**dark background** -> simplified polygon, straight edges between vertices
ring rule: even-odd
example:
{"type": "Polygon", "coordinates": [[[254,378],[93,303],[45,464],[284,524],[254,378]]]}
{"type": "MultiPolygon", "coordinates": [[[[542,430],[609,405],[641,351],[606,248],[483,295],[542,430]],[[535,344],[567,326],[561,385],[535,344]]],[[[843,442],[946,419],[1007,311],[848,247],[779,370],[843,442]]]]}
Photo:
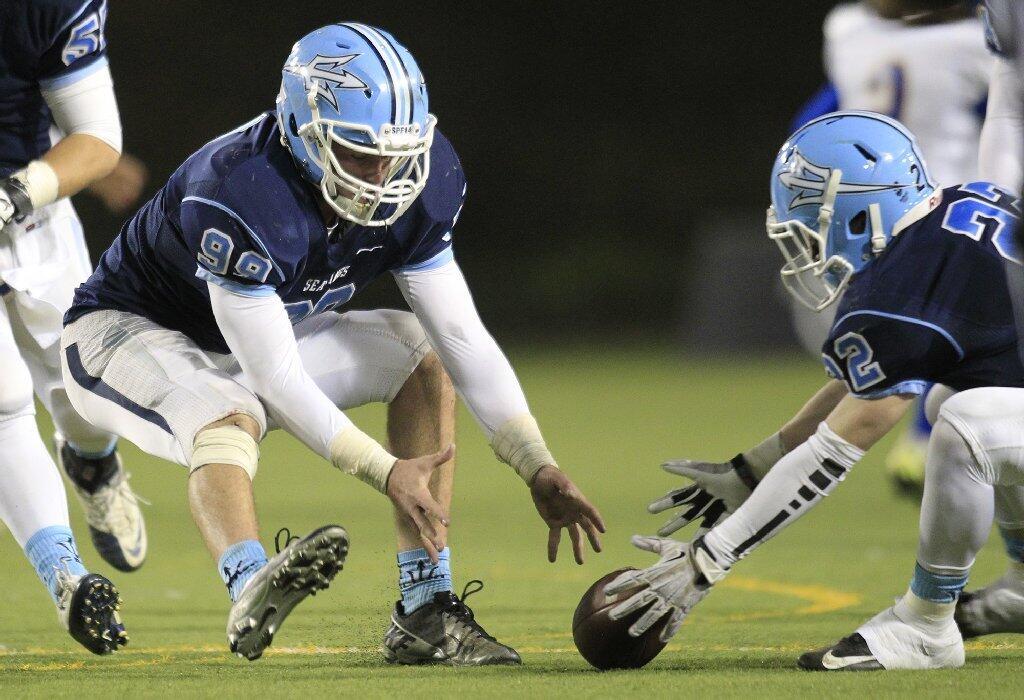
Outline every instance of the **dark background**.
{"type": "MultiPolygon", "coordinates": [[[[201,144],[273,106],[283,62],[296,39],[321,24],[352,19],[388,29],[414,53],[426,77],[432,111],[460,154],[469,182],[468,202],[455,234],[455,249],[485,320],[499,338],[600,339],[613,343],[638,337],[699,338],[710,322],[731,338],[732,313],[782,308],[780,298],[764,289],[781,260],[762,232],[770,164],[797,107],[821,83],[821,23],[832,1],[619,3],[615,2],[434,3],[244,2],[111,0],[108,27],[109,51],[122,114],[126,150],[139,156],[151,169],[147,198],[179,163],[201,144]],[[721,288],[723,275],[734,297],[720,308],[708,287],[721,288]],[[749,270],[750,255],[765,262],[749,270]]],[[[96,259],[122,223],[85,195],[76,199],[96,259]]],[[[359,306],[401,303],[390,280],[383,280],[354,301],[359,306]]]]}

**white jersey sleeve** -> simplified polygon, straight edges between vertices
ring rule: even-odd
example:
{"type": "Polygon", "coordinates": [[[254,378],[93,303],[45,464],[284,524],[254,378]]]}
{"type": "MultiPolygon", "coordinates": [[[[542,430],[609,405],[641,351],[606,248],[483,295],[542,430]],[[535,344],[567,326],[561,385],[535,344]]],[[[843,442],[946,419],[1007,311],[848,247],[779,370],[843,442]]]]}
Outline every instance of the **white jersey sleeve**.
{"type": "Polygon", "coordinates": [[[453,261],[441,267],[424,271],[395,272],[397,284],[422,325],[433,348],[440,358],[456,389],[490,441],[498,429],[511,419],[530,413],[525,397],[513,370],[497,343],[486,329],[475,308],[472,297],[459,266],[453,261]]]}
{"type": "Polygon", "coordinates": [[[328,460],[332,460],[331,442],[338,433],[353,423],[331,402],[303,367],[294,333],[283,303],[276,294],[255,297],[236,294],[219,285],[207,283],[212,309],[219,328],[233,354],[257,395],[272,412],[283,428],[316,453],[328,460]]]}

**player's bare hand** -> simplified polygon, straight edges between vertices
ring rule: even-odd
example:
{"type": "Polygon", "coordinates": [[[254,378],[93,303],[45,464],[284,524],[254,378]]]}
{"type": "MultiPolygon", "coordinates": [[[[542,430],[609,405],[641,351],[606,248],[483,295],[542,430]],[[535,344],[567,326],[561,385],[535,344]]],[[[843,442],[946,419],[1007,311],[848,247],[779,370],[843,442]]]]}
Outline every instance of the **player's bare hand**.
{"type": "Polygon", "coordinates": [[[581,528],[586,535],[594,552],[601,552],[600,534],[606,531],[601,515],[569,478],[560,470],[550,465],[539,470],[530,485],[531,494],[538,512],[549,528],[548,547],[548,558],[551,563],[556,561],[563,528],[567,529],[572,545],[575,560],[579,565],[584,562],[581,528]]]}
{"type": "Polygon", "coordinates": [[[149,178],[148,170],[142,161],[128,153],[122,153],[113,171],[106,176],[90,184],[87,190],[101,200],[105,207],[113,214],[123,214],[138,201],[149,178]]]}
{"type": "Polygon", "coordinates": [[[677,507],[676,516],[665,522],[658,531],[658,536],[668,536],[692,522],[701,519],[698,537],[734,511],[745,501],[752,491],[739,477],[732,463],[712,463],[683,459],[666,461],[660,466],[667,471],[690,479],[695,483],[669,492],[649,505],[647,510],[651,513],[659,513],[677,507]]]}
{"type": "Polygon", "coordinates": [[[444,537],[439,533],[435,523],[439,523],[446,527],[450,524],[448,515],[429,491],[429,482],[434,471],[439,467],[453,458],[455,450],[454,444],[446,449],[433,454],[411,459],[397,461],[392,469],[387,482],[387,494],[398,511],[412,520],[418,528],[422,544],[433,562],[438,563],[439,553],[445,546],[444,537]]]}

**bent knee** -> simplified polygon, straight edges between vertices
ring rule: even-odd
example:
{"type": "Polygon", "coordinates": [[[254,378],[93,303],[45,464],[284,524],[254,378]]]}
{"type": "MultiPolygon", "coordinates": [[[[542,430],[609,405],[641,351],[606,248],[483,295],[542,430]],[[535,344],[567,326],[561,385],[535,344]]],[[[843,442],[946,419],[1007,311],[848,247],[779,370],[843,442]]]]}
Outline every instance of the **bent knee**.
{"type": "Polygon", "coordinates": [[[199,435],[205,431],[222,427],[235,427],[239,428],[248,434],[254,441],[259,442],[262,438],[263,432],[263,428],[259,419],[251,414],[242,412],[238,412],[227,416],[219,420],[213,422],[201,428],[197,433],[197,441],[199,435]]]}

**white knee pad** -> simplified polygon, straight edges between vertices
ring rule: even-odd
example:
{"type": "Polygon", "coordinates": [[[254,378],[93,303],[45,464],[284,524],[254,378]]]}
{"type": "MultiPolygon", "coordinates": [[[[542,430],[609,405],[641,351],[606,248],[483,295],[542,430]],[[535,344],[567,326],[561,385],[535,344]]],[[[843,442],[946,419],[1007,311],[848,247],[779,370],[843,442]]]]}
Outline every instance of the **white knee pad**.
{"type": "Polygon", "coordinates": [[[257,443],[249,433],[238,426],[230,425],[201,430],[196,436],[189,468],[191,473],[208,464],[230,464],[242,468],[252,480],[256,473],[258,466],[259,449],[257,443]]]}
{"type": "Polygon", "coordinates": [[[0,356],[0,362],[4,363],[0,371],[0,421],[4,421],[27,415],[33,415],[35,411],[32,379],[28,368],[20,357],[16,356],[0,356]]]}

